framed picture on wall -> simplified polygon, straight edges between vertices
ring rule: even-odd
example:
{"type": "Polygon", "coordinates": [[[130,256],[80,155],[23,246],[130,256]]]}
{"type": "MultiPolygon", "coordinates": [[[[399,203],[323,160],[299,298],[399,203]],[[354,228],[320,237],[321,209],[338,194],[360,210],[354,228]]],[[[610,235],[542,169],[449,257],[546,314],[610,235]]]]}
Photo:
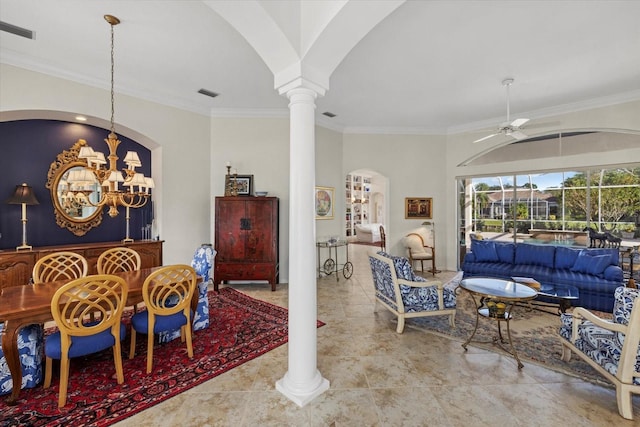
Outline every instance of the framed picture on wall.
{"type": "Polygon", "coordinates": [[[225,175],[225,195],[251,196],[253,193],[253,175],[225,175]],[[234,189],[237,192],[234,195],[234,189]]]}
{"type": "Polygon", "coordinates": [[[335,189],[332,187],[323,187],[315,186],[315,211],[316,219],[334,219],[334,203],[335,189]]]}
{"type": "Polygon", "coordinates": [[[405,198],[405,219],[432,219],[432,198],[405,198]]]}

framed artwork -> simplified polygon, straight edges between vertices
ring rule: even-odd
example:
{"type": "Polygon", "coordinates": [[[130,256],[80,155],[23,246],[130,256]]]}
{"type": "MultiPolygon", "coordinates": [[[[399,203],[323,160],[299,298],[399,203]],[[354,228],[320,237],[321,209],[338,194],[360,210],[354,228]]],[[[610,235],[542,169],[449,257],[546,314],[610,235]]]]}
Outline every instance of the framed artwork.
{"type": "Polygon", "coordinates": [[[432,219],[432,198],[405,198],[405,219],[432,219]]]}
{"type": "Polygon", "coordinates": [[[332,187],[323,187],[315,186],[315,214],[317,220],[322,219],[334,219],[334,203],[335,189],[332,187]]]}
{"type": "Polygon", "coordinates": [[[253,175],[225,175],[225,195],[234,196],[234,195],[241,196],[251,196],[253,193],[253,175]]]}

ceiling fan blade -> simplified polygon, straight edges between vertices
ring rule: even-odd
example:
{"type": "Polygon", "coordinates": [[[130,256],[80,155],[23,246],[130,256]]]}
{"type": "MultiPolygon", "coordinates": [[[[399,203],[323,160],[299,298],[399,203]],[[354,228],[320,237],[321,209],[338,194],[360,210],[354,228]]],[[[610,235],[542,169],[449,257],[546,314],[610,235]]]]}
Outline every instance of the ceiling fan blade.
{"type": "Polygon", "coordinates": [[[527,123],[530,119],[526,118],[519,118],[512,121],[510,125],[515,128],[517,128],[522,126],[527,123]]]}
{"type": "Polygon", "coordinates": [[[474,141],[472,142],[475,143],[476,143],[484,141],[493,137],[499,134],[492,134],[487,136],[486,136],[482,138],[478,139],[474,141]]]}
{"type": "Polygon", "coordinates": [[[522,140],[528,138],[528,135],[524,134],[524,133],[517,130],[515,130],[511,132],[510,131],[509,135],[517,140],[522,140]]]}

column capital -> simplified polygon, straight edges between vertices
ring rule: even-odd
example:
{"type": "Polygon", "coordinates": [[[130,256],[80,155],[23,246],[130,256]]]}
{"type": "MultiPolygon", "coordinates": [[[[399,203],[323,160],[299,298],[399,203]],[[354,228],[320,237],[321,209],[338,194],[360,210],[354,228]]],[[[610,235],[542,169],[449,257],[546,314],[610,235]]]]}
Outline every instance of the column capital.
{"type": "Polygon", "coordinates": [[[326,89],[320,85],[310,80],[306,79],[302,77],[299,77],[279,87],[278,91],[280,95],[285,95],[290,98],[292,94],[299,93],[312,92],[315,99],[318,96],[322,96],[326,93],[326,89]]]}

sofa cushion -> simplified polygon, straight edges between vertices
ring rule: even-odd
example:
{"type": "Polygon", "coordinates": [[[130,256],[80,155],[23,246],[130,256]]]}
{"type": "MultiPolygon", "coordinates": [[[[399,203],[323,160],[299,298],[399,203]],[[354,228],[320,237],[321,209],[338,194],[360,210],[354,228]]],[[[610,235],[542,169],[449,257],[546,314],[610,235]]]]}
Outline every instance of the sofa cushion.
{"type": "Polygon", "coordinates": [[[609,254],[603,255],[592,255],[589,251],[583,250],[578,256],[573,267],[571,269],[572,271],[590,274],[600,277],[604,277],[604,270],[611,264],[611,257],[609,254]]]}
{"type": "Polygon", "coordinates": [[[581,249],[577,249],[561,246],[557,246],[555,254],[555,268],[560,269],[569,269],[573,267],[577,258],[581,251],[581,249]]]}
{"type": "Polygon", "coordinates": [[[496,250],[496,246],[494,241],[488,240],[471,240],[471,251],[475,254],[476,262],[499,262],[498,254],[496,250]]]}
{"type": "Polygon", "coordinates": [[[495,242],[495,246],[499,261],[504,263],[513,264],[514,260],[515,252],[515,244],[509,243],[495,242]]]}
{"type": "Polygon", "coordinates": [[[553,268],[554,266],[555,247],[551,245],[518,244],[515,253],[515,264],[528,265],[538,265],[553,268]]]}

